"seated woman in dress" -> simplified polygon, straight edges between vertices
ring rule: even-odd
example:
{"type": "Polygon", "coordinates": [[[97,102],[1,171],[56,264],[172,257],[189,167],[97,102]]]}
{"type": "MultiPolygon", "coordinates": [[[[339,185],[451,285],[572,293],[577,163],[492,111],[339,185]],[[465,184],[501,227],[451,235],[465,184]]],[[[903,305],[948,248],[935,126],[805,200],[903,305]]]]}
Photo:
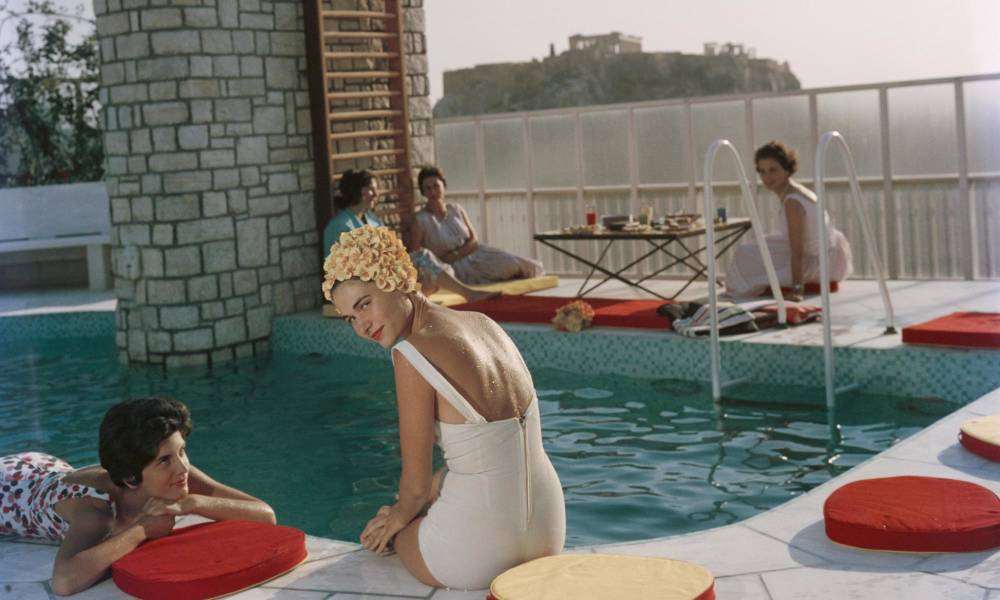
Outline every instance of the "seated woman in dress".
{"type": "Polygon", "coordinates": [[[101,465],[75,469],[65,462],[47,454],[32,452],[0,457],[0,475],[3,484],[0,493],[0,534],[60,541],[53,569],[52,588],[57,595],[71,595],[89,587],[108,575],[111,564],[147,540],[168,535],[178,515],[197,514],[215,520],[241,519],[275,524],[275,514],[268,504],[243,492],[217,482],[189,462],[185,444],[192,427],[189,410],[180,402],[157,398],[127,400],[107,410],[99,430],[99,453],[101,465]]]}
{"type": "MultiPolygon", "coordinates": [[[[798,166],[796,153],[778,141],[771,141],[758,149],[755,154],[756,169],[764,186],[776,195],[781,202],[779,230],[767,235],[766,239],[780,285],[793,289],[786,299],[793,301],[802,301],[805,282],[819,282],[820,233],[816,227],[818,205],[815,194],[791,178],[798,166]]],[[[769,284],[761,252],[754,241],[739,244],[726,272],[726,293],[734,298],[746,298],[762,295],[768,292],[769,284]]],[[[830,224],[829,215],[824,215],[828,233],[829,247],[825,250],[829,258],[829,277],[832,282],[840,282],[852,273],[851,247],[845,236],[830,224]]]]}
{"type": "Polygon", "coordinates": [[[460,205],[444,202],[446,181],[442,171],[436,167],[424,167],[418,174],[418,184],[422,194],[427,200],[425,207],[417,213],[412,234],[412,248],[427,248],[439,258],[453,267],[457,277],[463,281],[474,284],[535,277],[545,273],[542,263],[533,259],[512,254],[496,248],[480,244],[475,230],[471,224],[465,211],[460,205]]]}
{"type": "MultiPolygon", "coordinates": [[[[328,252],[330,247],[339,240],[341,234],[363,225],[382,226],[383,224],[372,210],[379,195],[378,184],[371,172],[367,170],[355,171],[350,169],[343,173],[338,184],[338,192],[334,196],[335,213],[324,229],[324,249],[328,252]]],[[[411,260],[418,269],[420,281],[426,294],[431,294],[439,288],[459,294],[469,301],[473,302],[495,297],[499,293],[474,290],[457,279],[451,266],[444,263],[426,249],[419,249],[411,253],[411,260]]]]}
{"type": "Polygon", "coordinates": [[[565,539],[565,509],[561,483],[543,448],[539,408],[531,376],[514,342],[497,324],[481,313],[456,311],[430,303],[418,290],[415,271],[400,241],[389,229],[365,226],[342,236],[325,261],[324,295],[333,301],[357,334],[391,350],[397,394],[402,465],[397,502],[380,508],[361,534],[362,545],[379,554],[393,546],[407,569],[420,581],[430,586],[469,589],[485,589],[496,575],[520,563],[560,552],[565,539]],[[433,443],[438,441],[447,467],[437,473],[432,472],[433,443]]]}

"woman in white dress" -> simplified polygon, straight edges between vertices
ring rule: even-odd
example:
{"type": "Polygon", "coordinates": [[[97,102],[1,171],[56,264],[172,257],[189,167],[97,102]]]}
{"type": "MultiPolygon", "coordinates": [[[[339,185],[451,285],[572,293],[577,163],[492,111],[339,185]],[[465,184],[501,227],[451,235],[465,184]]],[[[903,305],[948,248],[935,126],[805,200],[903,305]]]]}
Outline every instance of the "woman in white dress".
{"type": "Polygon", "coordinates": [[[458,279],[470,284],[480,284],[513,279],[536,277],[545,273],[541,262],[480,243],[475,230],[471,224],[465,211],[460,205],[444,202],[446,181],[441,170],[436,167],[425,167],[418,173],[418,184],[422,194],[427,200],[426,206],[417,213],[412,232],[411,249],[415,251],[426,248],[443,261],[452,266],[458,279]]]}
{"type": "Polygon", "coordinates": [[[357,335],[391,350],[396,383],[402,464],[397,503],[380,508],[361,533],[361,543],[372,552],[383,553],[392,545],[406,568],[423,583],[437,587],[483,589],[502,572],[518,564],[561,551],[565,536],[565,508],[561,484],[543,448],[538,401],[530,374],[516,346],[501,327],[481,313],[456,311],[430,303],[417,289],[416,271],[400,241],[387,228],[364,226],[343,234],[324,263],[324,295],[333,301],[357,335]],[[432,473],[432,446],[436,439],[447,466],[440,472],[432,473]]]}
{"type": "MultiPolygon", "coordinates": [[[[779,231],[767,234],[766,239],[780,285],[793,289],[785,298],[792,301],[802,301],[805,282],[819,282],[820,234],[816,226],[818,206],[815,194],[791,178],[798,168],[796,153],[778,141],[772,141],[757,149],[755,156],[756,169],[764,186],[781,200],[779,231]]],[[[768,291],[769,285],[762,255],[754,240],[738,245],[726,272],[726,293],[734,298],[747,298],[763,295],[768,291]]],[[[845,236],[830,223],[829,215],[825,215],[829,244],[827,250],[830,282],[840,282],[852,273],[851,247],[845,236]]]]}

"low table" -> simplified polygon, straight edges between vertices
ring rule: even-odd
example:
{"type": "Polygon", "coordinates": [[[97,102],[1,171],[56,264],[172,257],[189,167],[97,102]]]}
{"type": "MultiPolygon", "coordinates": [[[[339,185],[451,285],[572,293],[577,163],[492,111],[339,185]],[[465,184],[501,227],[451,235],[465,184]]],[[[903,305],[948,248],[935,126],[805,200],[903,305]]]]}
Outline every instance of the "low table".
{"type": "MultiPolygon", "coordinates": [[[[641,232],[632,232],[603,230],[596,232],[565,232],[557,231],[536,233],[533,239],[590,267],[590,271],[575,296],[583,297],[613,278],[664,300],[674,299],[707,271],[707,266],[698,255],[707,250],[705,245],[695,248],[690,247],[687,240],[706,234],[705,226],[672,230],[657,229],[641,232]],[[668,299],[643,285],[644,282],[678,264],[683,264],[691,270],[692,274],[683,287],[668,299]],[[605,268],[601,264],[611,247],[618,241],[647,241],[651,247],[646,253],[616,271],[605,268]],[[637,280],[630,280],[624,273],[646,259],[661,252],[672,260],[669,264],[637,280]],[[597,259],[593,262],[558,245],[559,241],[591,241],[606,242],[597,259]],[[605,275],[604,279],[588,287],[597,270],[605,275]]],[[[714,225],[716,247],[722,247],[716,254],[716,259],[740,239],[752,227],[748,218],[734,218],[714,225]]]]}

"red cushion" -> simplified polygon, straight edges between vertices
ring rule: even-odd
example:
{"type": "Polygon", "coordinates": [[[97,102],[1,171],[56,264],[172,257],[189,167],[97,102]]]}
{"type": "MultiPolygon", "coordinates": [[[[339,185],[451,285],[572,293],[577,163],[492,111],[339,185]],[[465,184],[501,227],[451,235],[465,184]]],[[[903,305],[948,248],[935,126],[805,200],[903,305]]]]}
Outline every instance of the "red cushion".
{"type": "Polygon", "coordinates": [[[962,424],[959,436],[960,443],[969,451],[988,459],[1000,462],[1000,414],[969,420],[962,424]]]}
{"type": "Polygon", "coordinates": [[[963,347],[1000,348],[1000,313],[972,312],[956,312],[933,320],[903,328],[902,337],[904,343],[939,345],[963,347]]]}
{"type": "Polygon", "coordinates": [[[290,570],[307,558],[304,533],[294,528],[243,521],[222,521],[196,525],[175,530],[167,536],[143,544],[111,565],[113,580],[123,592],[145,599],[204,599],[232,593],[264,582],[290,570]]]}
{"type": "MultiPolygon", "coordinates": [[[[573,300],[573,298],[544,296],[508,296],[504,295],[493,299],[453,306],[457,310],[469,310],[483,313],[499,322],[543,323],[549,325],[557,309],[573,300]]],[[[672,329],[670,320],[656,313],[657,308],[667,302],[663,300],[626,300],[595,298],[583,298],[596,312],[591,325],[601,326],[661,329],[672,329]]]]}
{"type": "Polygon", "coordinates": [[[977,484],[953,479],[913,476],[901,476],[858,481],[844,485],[829,496],[824,505],[824,517],[827,536],[834,542],[856,547],[879,550],[923,552],[959,552],[988,550],[1000,546],[1000,498],[990,490],[977,484]]]}

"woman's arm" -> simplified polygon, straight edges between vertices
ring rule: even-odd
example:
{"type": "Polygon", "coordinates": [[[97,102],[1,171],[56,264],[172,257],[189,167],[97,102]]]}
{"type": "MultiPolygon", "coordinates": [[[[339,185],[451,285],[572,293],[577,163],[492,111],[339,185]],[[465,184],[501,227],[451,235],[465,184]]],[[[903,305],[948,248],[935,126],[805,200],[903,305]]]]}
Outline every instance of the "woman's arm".
{"type": "Polygon", "coordinates": [[[417,517],[431,498],[433,489],[432,459],[434,437],[435,391],[404,356],[397,354],[394,361],[395,381],[397,391],[402,469],[397,503],[390,507],[383,507],[368,524],[361,536],[362,543],[367,549],[380,553],[384,551],[395,535],[417,517]]]}
{"type": "Polygon", "coordinates": [[[216,481],[192,464],[189,473],[189,494],[177,502],[161,502],[157,507],[150,510],[151,514],[170,514],[174,515],[197,514],[216,521],[227,520],[247,520],[270,524],[276,524],[275,512],[267,503],[246,493],[216,481]]]}
{"type": "Polygon", "coordinates": [[[424,232],[419,220],[414,215],[414,217],[410,230],[410,245],[408,248],[409,253],[416,252],[423,248],[423,240],[424,232]]]}
{"type": "Polygon", "coordinates": [[[108,535],[113,525],[113,518],[108,512],[84,505],[74,512],[71,525],[57,553],[53,569],[52,588],[54,593],[61,596],[74,594],[88,588],[107,575],[110,565],[146,540],[167,535],[174,525],[174,516],[161,516],[143,515],[128,526],[108,535]]]}
{"type": "Polygon", "coordinates": [[[449,263],[452,263],[476,251],[480,246],[476,232],[470,221],[466,212],[460,205],[453,205],[459,212],[469,232],[469,238],[460,246],[452,250],[442,259],[449,263]]]}
{"type": "Polygon", "coordinates": [[[793,292],[788,298],[794,301],[802,301],[803,271],[803,259],[805,251],[806,212],[799,202],[787,197],[784,201],[784,209],[789,237],[791,269],[793,292]]]}

